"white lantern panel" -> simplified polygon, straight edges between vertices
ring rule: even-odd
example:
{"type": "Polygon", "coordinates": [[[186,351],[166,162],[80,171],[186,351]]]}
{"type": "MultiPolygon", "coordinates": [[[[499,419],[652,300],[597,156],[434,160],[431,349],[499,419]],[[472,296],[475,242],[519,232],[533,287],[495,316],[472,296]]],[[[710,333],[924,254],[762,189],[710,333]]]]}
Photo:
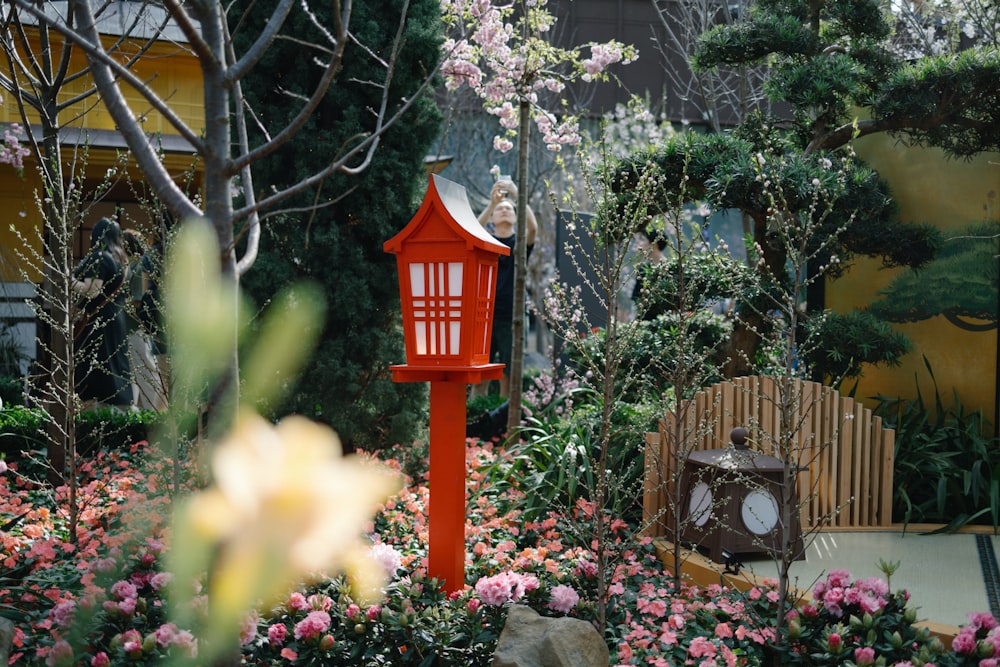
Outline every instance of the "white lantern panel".
{"type": "Polygon", "coordinates": [[[688,519],[694,521],[695,525],[700,527],[705,525],[711,516],[711,512],[712,494],[709,485],[703,482],[699,482],[692,489],[689,504],[689,508],[688,519]]]}
{"type": "Polygon", "coordinates": [[[758,489],[747,494],[741,505],[741,516],[744,526],[755,535],[765,535],[770,533],[778,523],[779,516],[778,511],[778,504],[773,494],[766,490],[758,489]]]}
{"type": "Polygon", "coordinates": [[[415,355],[456,356],[461,353],[461,345],[463,305],[462,301],[464,266],[462,262],[417,262],[409,264],[410,292],[414,325],[415,355]]]}
{"type": "Polygon", "coordinates": [[[448,295],[459,299],[458,304],[462,296],[463,284],[463,278],[464,264],[461,262],[450,262],[448,265],[448,295]]]}
{"type": "Polygon", "coordinates": [[[415,299],[426,295],[424,279],[425,267],[425,263],[410,263],[409,265],[411,298],[415,299]]]}
{"type": "Polygon", "coordinates": [[[414,326],[415,332],[416,354],[421,355],[427,354],[427,338],[426,323],[422,321],[416,320],[414,326]]]}

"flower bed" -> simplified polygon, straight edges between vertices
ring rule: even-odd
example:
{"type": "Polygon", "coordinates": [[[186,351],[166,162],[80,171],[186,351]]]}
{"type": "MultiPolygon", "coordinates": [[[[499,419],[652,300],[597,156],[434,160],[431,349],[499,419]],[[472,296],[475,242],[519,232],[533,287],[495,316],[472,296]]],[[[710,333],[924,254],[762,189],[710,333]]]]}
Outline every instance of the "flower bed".
{"type": "MultiPolygon", "coordinates": [[[[469,490],[466,588],[447,596],[425,577],[428,485],[423,479],[408,480],[403,490],[379,512],[368,528],[373,539],[372,556],[392,575],[381,602],[360,604],[342,577],[322,577],[247,615],[241,633],[243,663],[253,665],[488,665],[510,604],[526,604],[545,615],[569,615],[597,622],[602,560],[591,548],[596,508],[586,501],[537,521],[520,521],[518,506],[524,492],[506,486],[502,493],[483,483],[482,469],[502,456],[489,444],[468,442],[469,490]]],[[[172,575],[160,569],[170,542],[166,521],[173,463],[140,444],[128,451],[100,454],[82,469],[87,478],[79,493],[81,515],[76,546],[68,541],[65,488],[52,492],[32,483],[14,466],[0,477],[0,516],[4,559],[0,595],[2,614],[17,623],[11,664],[150,665],[169,658],[197,656],[199,623],[177,627],[164,593],[172,575]]],[[[995,665],[1000,646],[995,623],[990,615],[975,614],[950,652],[914,624],[904,593],[891,593],[875,581],[851,582],[845,572],[832,573],[816,592],[816,604],[792,613],[780,638],[773,629],[774,582],[767,581],[743,591],[719,586],[674,585],[672,575],[663,569],[651,541],[637,538],[623,521],[607,520],[612,552],[606,554],[606,637],[615,665],[758,665],[770,660],[778,644],[783,665],[891,664],[995,665]]]]}

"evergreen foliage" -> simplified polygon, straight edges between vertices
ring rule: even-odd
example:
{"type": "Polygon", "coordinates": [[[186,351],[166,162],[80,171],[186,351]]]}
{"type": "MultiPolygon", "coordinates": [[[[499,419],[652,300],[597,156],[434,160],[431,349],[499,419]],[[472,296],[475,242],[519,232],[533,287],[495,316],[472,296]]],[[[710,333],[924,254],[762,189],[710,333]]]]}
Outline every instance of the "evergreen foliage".
{"type": "MultiPolygon", "coordinates": [[[[900,53],[893,45],[893,16],[876,0],[762,0],[731,22],[715,26],[702,34],[692,64],[700,71],[767,64],[765,93],[782,115],[773,117],[758,112],[746,114],[739,126],[724,134],[672,139],[653,151],[636,154],[619,164],[616,191],[627,192],[653,168],[663,175],[661,206],[665,210],[680,193],[707,201],[712,208],[740,210],[746,217],[751,239],[770,273],[781,277],[786,258],[780,244],[774,243],[775,226],[817,217],[810,203],[834,181],[847,184],[821,222],[825,228],[811,238],[823,252],[811,256],[809,272],[838,277],[858,255],[877,258],[887,267],[927,267],[943,244],[941,232],[926,224],[902,224],[891,192],[879,175],[851,155],[847,148],[856,137],[885,132],[905,143],[938,147],[954,158],[1000,148],[1000,89],[995,84],[1000,74],[1000,53],[990,44],[947,55],[913,58],[900,53]],[[768,181],[762,179],[754,161],[772,149],[784,155],[768,181]],[[772,211],[768,191],[779,184],[783,211],[772,211]]],[[[865,315],[824,330],[823,357],[837,367],[844,360],[861,360],[871,356],[856,342],[881,340],[886,343],[884,363],[892,364],[906,348],[900,341],[887,339],[878,318],[865,315]],[[835,340],[836,333],[851,334],[835,340]]],[[[763,320],[746,323],[755,335],[743,338],[737,357],[752,361],[767,322],[763,320]]],[[[810,308],[822,307],[821,288],[810,293],[810,308]]],[[[751,371],[747,364],[738,364],[730,371],[737,374],[751,371]]],[[[846,365],[850,373],[860,370],[853,361],[846,365]]]]}
{"type": "MultiPolygon", "coordinates": [[[[321,285],[328,301],[327,321],[317,351],[281,412],[297,412],[336,427],[347,449],[370,448],[411,441],[422,419],[426,388],[421,384],[394,384],[387,367],[404,360],[395,259],[382,251],[382,244],[409,221],[426,186],[424,158],[438,130],[440,116],[431,98],[417,103],[402,121],[385,133],[369,167],[358,176],[337,174],[299,196],[284,213],[264,220],[260,254],[252,270],[243,277],[243,287],[262,307],[281,286],[308,279],[321,285]]],[[[350,30],[371,52],[349,43],[334,92],[325,98],[299,137],[255,170],[260,188],[292,184],[328,162],[370,125],[371,109],[379,104],[381,90],[372,81],[371,58],[388,58],[404,2],[395,0],[353,4],[350,30]]],[[[298,24],[287,25],[285,38],[275,41],[245,94],[265,127],[281,128],[293,115],[297,105],[283,91],[306,88],[320,73],[295,40],[309,40],[317,28],[303,17],[298,24]]],[[[412,0],[408,6],[402,47],[391,86],[403,95],[409,96],[433,70],[439,57],[441,23],[437,0],[412,0]]],[[[245,23],[262,24],[269,12],[246,0],[245,23]]],[[[324,5],[316,13],[329,12],[324,5]]]]}

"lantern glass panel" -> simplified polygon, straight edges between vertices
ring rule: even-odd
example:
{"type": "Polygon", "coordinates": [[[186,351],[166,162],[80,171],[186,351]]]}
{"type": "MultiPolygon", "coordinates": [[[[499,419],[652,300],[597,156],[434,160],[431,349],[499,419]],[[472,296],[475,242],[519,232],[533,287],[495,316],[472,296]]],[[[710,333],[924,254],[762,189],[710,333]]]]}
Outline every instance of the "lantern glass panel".
{"type": "Polygon", "coordinates": [[[464,267],[463,262],[413,262],[408,265],[410,281],[410,296],[413,309],[413,321],[415,350],[418,356],[460,355],[462,303],[464,267]]]}

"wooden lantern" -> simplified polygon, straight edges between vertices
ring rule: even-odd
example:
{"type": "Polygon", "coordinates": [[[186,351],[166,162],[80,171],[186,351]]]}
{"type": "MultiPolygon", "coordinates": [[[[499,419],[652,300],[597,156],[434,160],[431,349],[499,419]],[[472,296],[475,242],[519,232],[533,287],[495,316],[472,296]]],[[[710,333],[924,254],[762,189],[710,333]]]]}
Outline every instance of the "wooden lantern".
{"type": "Polygon", "coordinates": [[[421,207],[405,228],[384,244],[384,251],[396,254],[399,278],[407,364],[389,366],[395,382],[430,381],[430,471],[428,574],[439,581],[449,594],[464,589],[465,463],[466,385],[502,377],[504,364],[489,363],[490,342],[499,255],[509,255],[510,249],[483,230],[469,204],[464,188],[433,173],[421,207]]]}
{"type": "Polygon", "coordinates": [[[682,539],[706,550],[710,559],[718,563],[726,563],[737,555],[757,553],[777,554],[780,550],[785,529],[790,531],[791,547],[797,561],[804,558],[797,504],[789,527],[781,524],[781,510],[784,494],[784,463],[779,459],[750,450],[746,444],[747,430],[737,427],[731,434],[732,444],[729,448],[692,452],[684,464],[681,477],[681,521],[682,539]]]}
{"type": "MultiPolygon", "coordinates": [[[[384,251],[396,254],[400,287],[406,354],[406,366],[392,366],[394,377],[403,374],[430,380],[451,369],[461,374],[471,368],[498,367],[502,373],[502,365],[489,364],[490,342],[498,260],[500,255],[509,255],[510,249],[483,229],[468,203],[465,188],[433,173],[422,205],[408,225],[384,245],[384,251]]],[[[479,381],[469,377],[470,384],[479,381]]]]}

